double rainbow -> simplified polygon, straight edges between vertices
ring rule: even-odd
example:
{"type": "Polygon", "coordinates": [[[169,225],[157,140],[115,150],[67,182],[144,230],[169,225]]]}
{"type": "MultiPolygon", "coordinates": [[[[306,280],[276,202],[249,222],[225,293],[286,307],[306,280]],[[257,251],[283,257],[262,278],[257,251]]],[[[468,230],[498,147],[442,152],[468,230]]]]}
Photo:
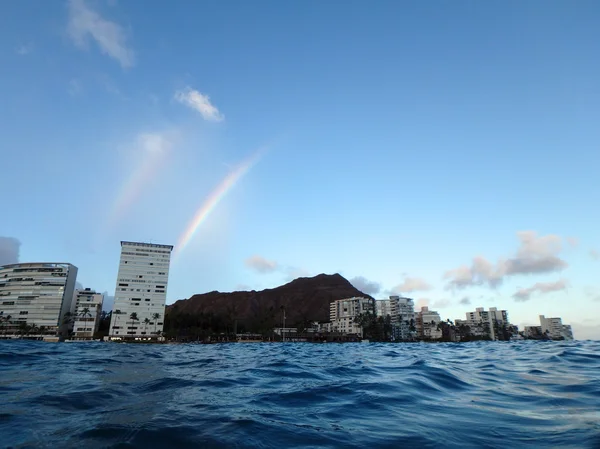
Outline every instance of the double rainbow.
{"type": "Polygon", "coordinates": [[[209,195],[197,211],[193,218],[189,223],[185,230],[180,236],[176,245],[174,253],[174,257],[181,253],[190,242],[197,231],[202,224],[214,210],[217,206],[254,165],[262,158],[267,149],[264,147],[257,150],[241,163],[226,176],[209,195]]]}

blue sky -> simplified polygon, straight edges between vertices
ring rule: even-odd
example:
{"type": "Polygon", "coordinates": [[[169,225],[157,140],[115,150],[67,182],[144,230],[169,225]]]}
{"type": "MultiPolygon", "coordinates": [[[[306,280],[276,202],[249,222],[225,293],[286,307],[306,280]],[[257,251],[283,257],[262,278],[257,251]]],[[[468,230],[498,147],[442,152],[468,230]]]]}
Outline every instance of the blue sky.
{"type": "Polygon", "coordinates": [[[223,194],[172,262],[167,302],[208,291],[274,287],[302,275],[338,272],[378,298],[398,291],[454,320],[477,306],[505,308],[515,324],[536,324],[538,314],[557,316],[574,325],[575,336],[600,338],[600,236],[598,226],[600,143],[600,5],[596,2],[539,2],[256,1],[148,3],[118,0],[0,2],[0,55],[2,62],[0,147],[5,211],[0,220],[0,261],[68,261],[79,267],[79,282],[96,290],[114,292],[121,239],[177,245],[200,207],[216,192],[223,194]],[[221,191],[228,176],[236,182],[221,191]]]}

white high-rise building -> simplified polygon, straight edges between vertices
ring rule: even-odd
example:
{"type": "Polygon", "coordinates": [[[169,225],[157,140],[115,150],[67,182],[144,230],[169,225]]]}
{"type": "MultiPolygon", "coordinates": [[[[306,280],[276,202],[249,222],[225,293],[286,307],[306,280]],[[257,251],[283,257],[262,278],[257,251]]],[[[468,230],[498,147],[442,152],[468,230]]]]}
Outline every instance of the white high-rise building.
{"type": "Polygon", "coordinates": [[[28,334],[32,335],[65,334],[68,326],[65,320],[65,314],[73,312],[74,308],[73,298],[77,274],[77,267],[67,263],[20,263],[0,266],[0,335],[28,334]]]}
{"type": "Polygon", "coordinates": [[[170,259],[173,246],[145,243],[122,241],[120,262],[114,303],[109,331],[109,336],[114,339],[149,337],[159,335],[163,328],[170,259]]]}
{"type": "Polygon", "coordinates": [[[495,307],[490,308],[486,312],[483,307],[479,307],[473,312],[466,312],[466,321],[460,320],[456,320],[456,325],[460,325],[463,324],[469,326],[472,335],[486,337],[495,340],[503,337],[497,335],[498,328],[504,325],[509,326],[508,315],[506,310],[499,310],[495,307]]]}
{"type": "Polygon", "coordinates": [[[562,318],[547,318],[543,315],[539,315],[541,331],[542,335],[546,335],[553,339],[558,340],[562,339],[567,340],[573,340],[573,335],[572,330],[570,325],[562,325],[562,318]]]}
{"type": "Polygon", "coordinates": [[[98,330],[102,311],[103,295],[87,288],[85,290],[75,290],[75,306],[73,332],[73,339],[91,339],[98,330]]]}
{"type": "Polygon", "coordinates": [[[333,331],[363,336],[362,327],[354,321],[360,314],[369,313],[373,314],[373,300],[368,298],[360,297],[353,297],[346,299],[338,300],[330,303],[330,315],[331,327],[333,331]]]}
{"type": "Polygon", "coordinates": [[[375,300],[376,315],[384,317],[389,315],[392,323],[393,335],[396,340],[410,340],[415,334],[416,328],[415,323],[414,301],[410,298],[395,296],[391,296],[387,300],[375,300]]]}

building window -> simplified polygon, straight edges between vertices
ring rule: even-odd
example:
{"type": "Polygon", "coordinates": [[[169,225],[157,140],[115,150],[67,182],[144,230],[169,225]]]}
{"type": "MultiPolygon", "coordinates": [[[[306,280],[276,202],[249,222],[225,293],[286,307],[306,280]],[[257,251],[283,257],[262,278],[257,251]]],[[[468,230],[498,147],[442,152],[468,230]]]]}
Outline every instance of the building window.
{"type": "Polygon", "coordinates": [[[28,313],[28,311],[20,311],[19,314],[22,315],[27,315],[28,313]]]}

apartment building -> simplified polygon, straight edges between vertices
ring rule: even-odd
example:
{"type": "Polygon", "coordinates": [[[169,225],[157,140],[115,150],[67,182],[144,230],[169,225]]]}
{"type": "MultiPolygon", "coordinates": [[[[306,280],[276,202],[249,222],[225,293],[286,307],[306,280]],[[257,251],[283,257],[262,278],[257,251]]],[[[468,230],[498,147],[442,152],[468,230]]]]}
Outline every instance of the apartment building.
{"type": "Polygon", "coordinates": [[[442,338],[442,330],[437,328],[441,320],[440,316],[438,312],[429,310],[428,306],[423,306],[420,311],[415,314],[415,324],[417,331],[417,336],[422,339],[427,340],[437,340],[442,338]]]}
{"type": "Polygon", "coordinates": [[[503,337],[498,334],[499,328],[510,325],[508,318],[508,314],[506,310],[499,310],[495,307],[490,308],[486,312],[483,307],[479,307],[473,312],[466,312],[466,320],[456,320],[456,325],[461,325],[463,324],[469,326],[471,335],[475,336],[486,337],[495,340],[501,339],[503,337]]]}
{"type": "Polygon", "coordinates": [[[377,315],[383,317],[390,316],[392,327],[392,335],[395,340],[411,340],[416,334],[416,327],[414,307],[414,301],[410,298],[395,296],[390,296],[389,299],[375,300],[375,307],[377,315]]]}
{"type": "Polygon", "coordinates": [[[0,335],[11,336],[18,334],[41,335],[51,335],[66,334],[68,325],[65,321],[65,314],[74,312],[74,304],[73,299],[78,267],[68,263],[19,263],[8,265],[0,266],[0,312],[1,322],[0,335]]]}
{"type": "Polygon", "coordinates": [[[553,318],[547,318],[543,315],[540,315],[539,318],[540,322],[541,334],[549,337],[554,340],[573,340],[573,335],[572,330],[570,325],[563,325],[562,319],[557,317],[553,318]]]}
{"type": "Polygon", "coordinates": [[[164,317],[170,261],[173,246],[138,242],[121,241],[121,252],[114,304],[109,331],[109,337],[113,339],[140,338],[157,337],[163,330],[164,317]]]}
{"type": "Polygon", "coordinates": [[[332,331],[363,336],[362,327],[355,322],[355,318],[364,313],[374,313],[374,307],[373,300],[369,298],[359,297],[354,297],[335,301],[330,303],[330,318],[332,331]]]}
{"type": "Polygon", "coordinates": [[[98,330],[102,313],[103,295],[94,291],[89,288],[75,291],[75,306],[73,330],[73,339],[92,339],[94,335],[98,330]]]}

